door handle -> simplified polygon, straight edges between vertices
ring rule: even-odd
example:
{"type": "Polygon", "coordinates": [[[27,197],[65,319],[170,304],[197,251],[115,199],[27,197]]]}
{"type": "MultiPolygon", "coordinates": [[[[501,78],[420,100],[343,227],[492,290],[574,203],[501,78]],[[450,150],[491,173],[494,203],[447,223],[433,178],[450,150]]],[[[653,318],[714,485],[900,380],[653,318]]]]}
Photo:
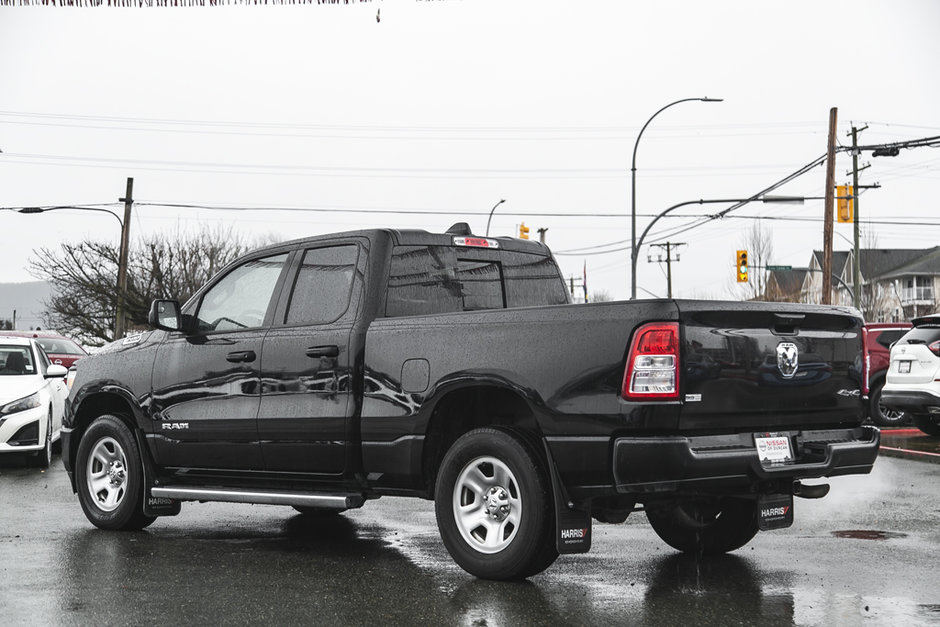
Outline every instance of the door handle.
{"type": "Polygon", "coordinates": [[[334,358],[338,356],[339,352],[338,346],[333,345],[329,346],[323,346],[309,347],[305,353],[308,357],[315,358],[334,358]]]}
{"type": "Polygon", "coordinates": [[[233,363],[239,363],[244,362],[248,363],[252,362],[256,359],[256,355],[254,351],[249,350],[247,351],[238,351],[227,353],[226,360],[233,363]]]}

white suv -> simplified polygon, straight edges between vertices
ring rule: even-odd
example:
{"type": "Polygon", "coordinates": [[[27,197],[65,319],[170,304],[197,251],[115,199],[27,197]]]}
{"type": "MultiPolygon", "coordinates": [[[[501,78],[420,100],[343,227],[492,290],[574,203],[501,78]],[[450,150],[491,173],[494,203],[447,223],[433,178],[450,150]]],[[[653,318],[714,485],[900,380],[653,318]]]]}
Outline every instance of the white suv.
{"type": "Polygon", "coordinates": [[[929,435],[940,436],[940,313],[911,320],[914,327],[893,344],[890,353],[890,363],[882,393],[882,403],[888,408],[912,413],[916,426],[929,435]]]}

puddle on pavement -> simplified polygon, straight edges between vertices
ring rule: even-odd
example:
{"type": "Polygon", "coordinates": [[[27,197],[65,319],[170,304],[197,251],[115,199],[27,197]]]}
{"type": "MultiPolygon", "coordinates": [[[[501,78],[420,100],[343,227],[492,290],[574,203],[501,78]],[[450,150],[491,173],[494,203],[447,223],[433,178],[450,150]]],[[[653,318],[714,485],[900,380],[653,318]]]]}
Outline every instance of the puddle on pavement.
{"type": "Polygon", "coordinates": [[[908,537],[905,533],[881,531],[877,530],[842,530],[831,532],[833,536],[840,538],[870,540],[883,540],[903,538],[908,537]]]}

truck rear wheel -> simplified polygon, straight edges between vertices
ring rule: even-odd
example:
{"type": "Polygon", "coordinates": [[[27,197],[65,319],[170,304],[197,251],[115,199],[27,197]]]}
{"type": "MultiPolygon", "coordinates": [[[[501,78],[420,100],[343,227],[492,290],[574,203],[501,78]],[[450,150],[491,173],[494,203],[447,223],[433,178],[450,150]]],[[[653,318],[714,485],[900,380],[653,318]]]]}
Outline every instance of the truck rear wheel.
{"type": "Polygon", "coordinates": [[[465,434],[453,444],[443,459],[436,483],[435,498],[436,517],[443,543],[455,561],[466,571],[480,578],[498,580],[522,579],[537,574],[552,564],[558,556],[554,541],[554,518],[549,480],[542,461],[524,440],[508,432],[491,428],[480,428],[465,434]]]}
{"type": "Polygon", "coordinates": [[[103,415],[93,421],[81,438],[77,452],[75,469],[77,490],[80,502],[86,517],[97,527],[110,530],[140,530],[152,523],[156,518],[143,514],[143,475],[140,454],[133,434],[120,418],[112,415],[103,415]]]}
{"type": "Polygon", "coordinates": [[[746,500],[730,499],[687,500],[665,506],[647,508],[646,515],[653,529],[661,539],[674,548],[682,552],[711,555],[729,552],[747,544],[758,532],[755,502],[746,500]]]}

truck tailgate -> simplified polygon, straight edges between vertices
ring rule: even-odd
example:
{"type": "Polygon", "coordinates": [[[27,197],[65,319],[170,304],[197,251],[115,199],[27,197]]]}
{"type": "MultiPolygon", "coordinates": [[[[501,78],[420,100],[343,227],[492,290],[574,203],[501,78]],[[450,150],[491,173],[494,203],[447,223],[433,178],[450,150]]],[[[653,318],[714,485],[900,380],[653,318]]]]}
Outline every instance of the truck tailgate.
{"type": "Polygon", "coordinates": [[[832,425],[859,424],[866,414],[861,396],[861,334],[862,320],[854,310],[846,308],[776,303],[736,303],[733,309],[725,303],[702,301],[679,301],[680,320],[683,325],[680,392],[683,404],[679,427],[684,430],[775,430],[797,427],[808,428],[832,425]]]}

